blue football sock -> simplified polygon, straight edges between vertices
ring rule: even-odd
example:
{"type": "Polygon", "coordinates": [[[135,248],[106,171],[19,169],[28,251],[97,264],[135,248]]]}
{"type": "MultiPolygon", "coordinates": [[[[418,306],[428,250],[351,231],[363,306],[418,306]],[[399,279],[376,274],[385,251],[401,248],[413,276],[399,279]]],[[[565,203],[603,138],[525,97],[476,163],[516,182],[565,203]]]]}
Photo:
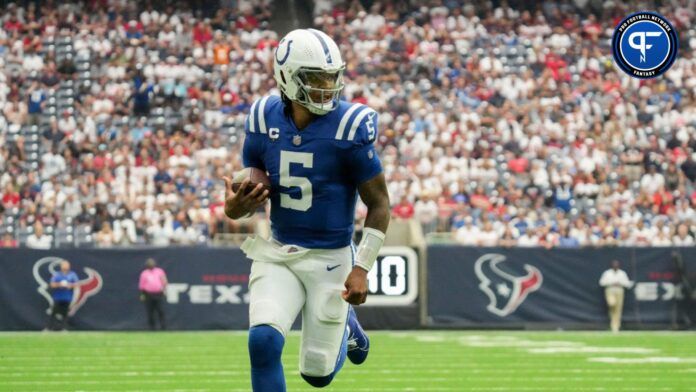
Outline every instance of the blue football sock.
{"type": "Polygon", "coordinates": [[[251,367],[252,388],[254,392],[282,392],[286,391],[283,369],[281,360],[281,356],[284,344],[284,338],[282,334],[274,328],[268,325],[260,325],[250,328],[248,343],[251,367]]]}

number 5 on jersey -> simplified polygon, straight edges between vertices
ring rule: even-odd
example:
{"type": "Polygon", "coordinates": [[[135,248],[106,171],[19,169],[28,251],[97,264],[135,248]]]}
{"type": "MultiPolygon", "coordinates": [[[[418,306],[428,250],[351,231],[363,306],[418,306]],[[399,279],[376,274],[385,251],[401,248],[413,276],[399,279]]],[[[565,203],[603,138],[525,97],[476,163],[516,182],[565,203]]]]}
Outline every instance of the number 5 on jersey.
{"type": "Polygon", "coordinates": [[[285,193],[281,193],[280,203],[281,207],[302,211],[307,211],[312,205],[312,185],[308,178],[290,175],[290,167],[292,163],[300,164],[305,168],[313,168],[313,153],[295,152],[281,150],[280,159],[280,177],[279,182],[280,186],[291,188],[292,187],[300,187],[301,195],[300,199],[296,199],[285,193]]]}

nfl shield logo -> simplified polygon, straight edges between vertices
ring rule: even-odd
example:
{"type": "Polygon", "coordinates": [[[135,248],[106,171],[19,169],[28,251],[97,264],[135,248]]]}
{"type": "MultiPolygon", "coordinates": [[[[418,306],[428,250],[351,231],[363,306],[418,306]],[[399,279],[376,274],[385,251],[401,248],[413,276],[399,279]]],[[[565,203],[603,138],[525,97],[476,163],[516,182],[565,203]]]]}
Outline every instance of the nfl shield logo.
{"type": "Polygon", "coordinates": [[[300,145],[301,141],[301,136],[299,135],[295,135],[293,138],[293,145],[298,146],[300,145]]]}

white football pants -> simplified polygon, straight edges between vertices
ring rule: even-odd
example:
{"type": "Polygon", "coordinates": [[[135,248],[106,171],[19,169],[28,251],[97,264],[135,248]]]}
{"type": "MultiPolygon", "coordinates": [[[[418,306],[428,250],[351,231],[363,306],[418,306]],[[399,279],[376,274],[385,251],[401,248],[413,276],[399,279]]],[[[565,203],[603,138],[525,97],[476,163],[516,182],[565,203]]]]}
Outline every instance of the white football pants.
{"type": "Polygon", "coordinates": [[[319,377],[329,375],[334,370],[346,331],[346,322],[349,305],[341,297],[345,281],[352,268],[353,260],[353,252],[350,246],[337,249],[309,249],[286,245],[282,247],[290,260],[283,260],[283,256],[278,256],[281,244],[272,241],[271,255],[264,257],[265,251],[246,252],[253,260],[249,284],[250,296],[250,326],[269,325],[286,335],[300,311],[302,312],[302,324],[300,370],[305,375],[319,377]]]}

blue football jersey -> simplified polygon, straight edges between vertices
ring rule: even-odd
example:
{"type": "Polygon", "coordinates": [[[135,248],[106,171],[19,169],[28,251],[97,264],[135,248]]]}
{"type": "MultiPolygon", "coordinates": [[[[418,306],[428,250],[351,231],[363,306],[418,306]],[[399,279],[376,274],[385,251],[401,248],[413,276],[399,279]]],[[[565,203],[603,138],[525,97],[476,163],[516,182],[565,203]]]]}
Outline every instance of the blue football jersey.
{"type": "Polygon", "coordinates": [[[245,140],[243,150],[243,166],[258,168],[267,172],[271,181],[271,225],[274,238],[283,243],[312,248],[332,249],[347,246],[351,243],[358,185],[381,173],[382,167],[373,144],[377,134],[378,114],[368,106],[341,101],[337,109],[315,119],[305,129],[299,130],[284,109],[285,105],[279,96],[266,96],[254,102],[245,123],[245,140]]]}

